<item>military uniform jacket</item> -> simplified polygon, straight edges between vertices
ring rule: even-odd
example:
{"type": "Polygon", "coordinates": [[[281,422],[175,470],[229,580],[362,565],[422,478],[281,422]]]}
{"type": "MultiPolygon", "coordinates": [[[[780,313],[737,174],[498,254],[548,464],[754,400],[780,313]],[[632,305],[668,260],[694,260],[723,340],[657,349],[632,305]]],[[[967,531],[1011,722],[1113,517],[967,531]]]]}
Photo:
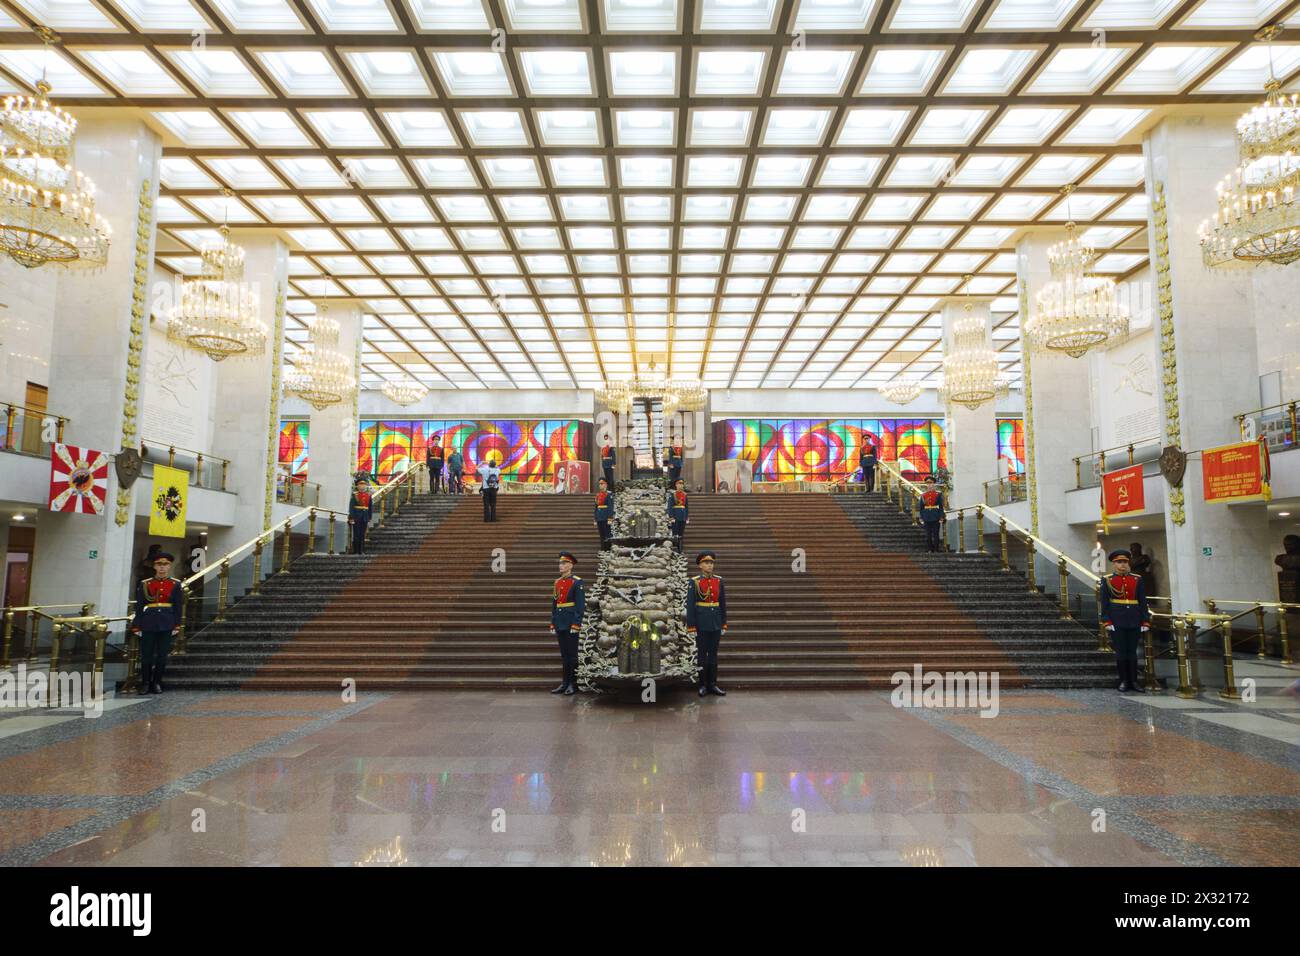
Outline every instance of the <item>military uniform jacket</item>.
{"type": "Polygon", "coordinates": [[[372,515],[372,495],[367,492],[354,492],[351,497],[349,505],[349,517],[363,523],[368,523],[372,515]]]}
{"type": "Polygon", "coordinates": [[[609,445],[602,446],[601,461],[601,469],[614,469],[616,460],[616,454],[613,447],[609,445]]]}
{"type": "Polygon", "coordinates": [[[725,587],[721,577],[696,575],[692,579],[686,602],[686,620],[688,632],[705,631],[723,631],[726,627],[726,608],[725,587]]]}
{"type": "Polygon", "coordinates": [[[576,632],[580,629],[585,609],[585,598],[581,579],[576,576],[560,577],[554,582],[552,608],[551,625],[557,633],[572,631],[576,632]]]}
{"type": "Polygon", "coordinates": [[[922,493],[920,499],[920,516],[922,521],[928,523],[936,523],[944,519],[946,507],[942,491],[928,491],[922,493]]]}
{"type": "Polygon", "coordinates": [[[155,577],[138,580],[135,593],[136,609],[131,626],[142,631],[157,632],[169,632],[180,626],[184,596],[180,580],[173,578],[159,579],[155,577]]]}
{"type": "Polygon", "coordinates": [[[666,452],[666,456],[669,464],[674,468],[682,469],[684,462],[683,447],[680,445],[673,445],[666,452]]]}
{"type": "Polygon", "coordinates": [[[860,452],[859,461],[859,467],[865,471],[872,470],[876,467],[878,460],[876,452],[873,449],[860,452]]]}
{"type": "Polygon", "coordinates": [[[614,497],[612,492],[606,491],[597,491],[595,497],[594,520],[599,522],[612,520],[614,512],[614,497]]]}
{"type": "Polygon", "coordinates": [[[675,490],[670,493],[668,509],[671,519],[675,521],[686,521],[688,518],[688,496],[685,490],[679,491],[675,490]]]}
{"type": "Polygon", "coordinates": [[[1122,629],[1138,628],[1150,622],[1150,613],[1142,580],[1138,575],[1114,573],[1101,579],[1101,611],[1104,625],[1122,629]]]}
{"type": "Polygon", "coordinates": [[[427,450],[426,461],[430,468],[441,470],[444,460],[444,452],[441,446],[429,446],[427,450]]]}

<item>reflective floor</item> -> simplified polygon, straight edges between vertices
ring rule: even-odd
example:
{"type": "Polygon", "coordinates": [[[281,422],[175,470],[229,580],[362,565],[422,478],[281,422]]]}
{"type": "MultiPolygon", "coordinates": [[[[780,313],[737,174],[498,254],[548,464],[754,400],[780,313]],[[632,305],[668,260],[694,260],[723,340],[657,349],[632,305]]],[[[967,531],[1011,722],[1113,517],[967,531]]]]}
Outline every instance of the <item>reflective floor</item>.
{"type": "Polygon", "coordinates": [[[612,864],[1147,865],[1293,864],[1300,856],[1300,702],[1284,692],[1286,674],[1263,668],[1256,703],[1129,697],[1099,692],[1003,692],[999,716],[984,719],[971,709],[895,709],[886,694],[748,692],[700,701],[692,692],[665,693],[658,703],[520,693],[362,694],[354,704],[329,694],[169,693],[160,698],[114,701],[100,719],[9,711],[0,716],[0,863],[154,865],[612,864]]]}

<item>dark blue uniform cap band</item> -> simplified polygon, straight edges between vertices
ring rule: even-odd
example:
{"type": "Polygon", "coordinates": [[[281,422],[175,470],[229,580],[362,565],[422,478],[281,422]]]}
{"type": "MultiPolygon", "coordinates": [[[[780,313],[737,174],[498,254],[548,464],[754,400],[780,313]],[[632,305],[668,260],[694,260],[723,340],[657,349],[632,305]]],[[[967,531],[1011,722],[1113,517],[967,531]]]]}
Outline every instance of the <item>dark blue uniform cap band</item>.
{"type": "Polygon", "coordinates": [[[1110,552],[1108,556],[1108,560],[1113,561],[1119,557],[1123,557],[1131,559],[1131,552],[1126,549],[1117,549],[1117,550],[1110,552]]]}
{"type": "Polygon", "coordinates": [[[576,565],[578,562],[576,557],[572,553],[565,551],[559,552],[559,558],[566,560],[576,565]]]}
{"type": "Polygon", "coordinates": [[[712,559],[716,558],[715,552],[711,551],[702,551],[697,555],[696,560],[697,565],[707,558],[712,559]]]}

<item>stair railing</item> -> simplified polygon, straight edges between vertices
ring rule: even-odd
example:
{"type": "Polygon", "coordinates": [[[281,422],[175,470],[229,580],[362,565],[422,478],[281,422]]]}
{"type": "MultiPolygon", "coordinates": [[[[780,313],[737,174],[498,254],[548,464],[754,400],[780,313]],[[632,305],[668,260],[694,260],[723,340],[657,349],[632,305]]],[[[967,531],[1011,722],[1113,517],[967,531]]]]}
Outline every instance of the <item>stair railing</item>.
{"type": "Polygon", "coordinates": [[[388,518],[396,514],[402,505],[412,501],[416,493],[423,493],[428,475],[428,467],[426,462],[417,462],[396,477],[389,480],[372,496],[372,504],[377,528],[382,527],[388,518]]]}
{"type": "Polygon", "coordinates": [[[1288,612],[1300,612],[1300,603],[1285,602],[1208,599],[1204,603],[1209,614],[1217,614],[1222,607],[1241,607],[1245,609],[1231,615],[1232,622],[1253,615],[1256,635],[1258,642],[1256,656],[1262,659],[1267,657],[1267,646],[1269,633],[1268,618],[1271,613],[1276,617],[1274,628],[1279,641],[1280,663],[1289,666],[1293,664],[1289,639],[1288,612]]]}
{"type": "Polygon", "coordinates": [[[0,668],[9,668],[16,631],[18,642],[26,645],[26,653],[24,658],[29,665],[35,661],[42,635],[42,622],[51,622],[57,615],[51,612],[78,609],[81,617],[92,614],[95,605],[91,603],[63,604],[20,606],[6,606],[3,610],[3,624],[0,630],[0,668]],[[16,623],[15,617],[21,617],[16,623]]]}

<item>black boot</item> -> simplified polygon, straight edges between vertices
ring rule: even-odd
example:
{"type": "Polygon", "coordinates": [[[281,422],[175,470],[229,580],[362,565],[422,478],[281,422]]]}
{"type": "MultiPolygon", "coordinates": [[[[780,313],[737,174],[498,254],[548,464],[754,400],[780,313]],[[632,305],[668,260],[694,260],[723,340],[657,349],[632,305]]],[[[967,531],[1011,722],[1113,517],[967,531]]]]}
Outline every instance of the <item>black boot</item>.
{"type": "Polygon", "coordinates": [[[717,661],[715,657],[710,663],[710,669],[709,691],[713,694],[719,696],[725,696],[726,692],[719,687],[717,683],[717,661]]]}
{"type": "Polygon", "coordinates": [[[1138,663],[1135,658],[1128,661],[1129,686],[1131,691],[1135,693],[1144,694],[1145,691],[1138,677],[1138,663]]]}
{"type": "Polygon", "coordinates": [[[140,668],[138,688],[136,693],[140,696],[145,696],[151,693],[152,681],[152,665],[142,664],[140,668]]]}

